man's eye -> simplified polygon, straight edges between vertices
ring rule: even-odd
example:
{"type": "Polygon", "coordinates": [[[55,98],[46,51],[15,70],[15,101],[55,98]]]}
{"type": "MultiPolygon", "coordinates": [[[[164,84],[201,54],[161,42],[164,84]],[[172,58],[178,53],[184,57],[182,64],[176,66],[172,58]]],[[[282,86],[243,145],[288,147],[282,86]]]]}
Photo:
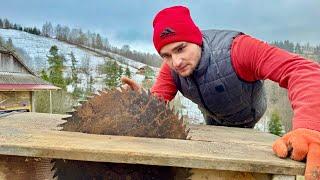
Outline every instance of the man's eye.
{"type": "Polygon", "coordinates": [[[177,52],[182,52],[184,47],[181,47],[177,49],[177,52]]]}

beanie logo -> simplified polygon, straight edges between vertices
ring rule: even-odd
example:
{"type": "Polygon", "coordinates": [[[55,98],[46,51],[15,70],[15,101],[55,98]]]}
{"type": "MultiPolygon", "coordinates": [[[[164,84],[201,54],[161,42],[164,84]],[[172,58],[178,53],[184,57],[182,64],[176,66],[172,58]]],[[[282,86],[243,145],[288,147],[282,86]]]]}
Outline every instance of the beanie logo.
{"type": "Polygon", "coordinates": [[[176,34],[174,30],[168,27],[164,29],[160,35],[161,38],[163,38],[174,35],[176,34]]]}

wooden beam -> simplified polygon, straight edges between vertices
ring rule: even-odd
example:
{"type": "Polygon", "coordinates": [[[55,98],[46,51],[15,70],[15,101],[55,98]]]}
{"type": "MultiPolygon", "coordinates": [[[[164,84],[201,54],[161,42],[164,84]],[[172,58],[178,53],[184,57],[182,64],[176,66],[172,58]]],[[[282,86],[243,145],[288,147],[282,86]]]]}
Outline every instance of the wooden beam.
{"type": "Polygon", "coordinates": [[[20,156],[50,158],[79,160],[86,161],[109,162],[154,165],[184,167],[199,169],[205,169],[246,172],[274,174],[295,175],[304,173],[305,164],[287,159],[280,159],[273,154],[271,147],[272,141],[278,137],[266,133],[262,133],[251,129],[232,128],[211,126],[190,126],[192,136],[191,140],[182,140],[116,136],[87,134],[74,132],[57,131],[57,125],[65,121],[60,119],[67,115],[60,115],[40,113],[21,113],[1,118],[0,121],[0,154],[20,156]]]}

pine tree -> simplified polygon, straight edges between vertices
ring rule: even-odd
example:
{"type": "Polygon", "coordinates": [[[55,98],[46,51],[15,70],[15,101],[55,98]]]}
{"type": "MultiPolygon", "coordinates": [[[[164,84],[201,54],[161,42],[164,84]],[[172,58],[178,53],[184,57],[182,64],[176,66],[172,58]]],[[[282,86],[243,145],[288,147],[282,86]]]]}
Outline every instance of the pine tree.
{"type": "Polygon", "coordinates": [[[148,67],[150,66],[145,66],[145,70],[144,75],[145,77],[143,81],[142,82],[142,86],[147,89],[150,89],[152,86],[154,82],[154,79],[153,81],[155,74],[155,73],[152,68],[148,67]]]}
{"type": "Polygon", "coordinates": [[[63,71],[65,59],[64,56],[59,54],[58,51],[58,47],[54,45],[54,46],[51,47],[49,51],[49,55],[47,56],[49,65],[49,82],[50,82],[59,87],[63,89],[66,89],[66,82],[64,78],[63,77],[63,71]]]}
{"type": "Polygon", "coordinates": [[[118,62],[114,61],[107,61],[104,65],[103,69],[103,73],[106,74],[105,82],[108,89],[109,88],[110,88],[118,86],[120,83],[120,79],[123,71],[121,66],[116,63],[118,62]]]}
{"type": "Polygon", "coordinates": [[[302,52],[303,54],[302,49],[299,43],[296,43],[295,49],[295,53],[300,54],[302,54],[302,52]]]}
{"type": "Polygon", "coordinates": [[[3,27],[3,22],[1,18],[0,20],[0,29],[4,28],[3,27]]]}
{"type": "Polygon", "coordinates": [[[125,74],[124,75],[130,78],[131,78],[131,73],[128,67],[128,64],[125,70],[125,74]]]}
{"type": "Polygon", "coordinates": [[[283,132],[283,130],[279,115],[277,112],[273,112],[271,116],[271,119],[268,125],[269,132],[276,135],[281,136],[282,136],[283,132]]]}
{"type": "Polygon", "coordinates": [[[49,77],[47,73],[43,68],[40,73],[40,76],[43,80],[47,81],[51,81],[49,79],[49,77]]]}
{"type": "Polygon", "coordinates": [[[70,55],[69,53],[71,60],[71,81],[70,83],[75,86],[77,84],[78,80],[78,75],[76,66],[77,62],[76,58],[75,57],[73,52],[71,51],[70,55]]]}
{"type": "Polygon", "coordinates": [[[4,19],[3,25],[4,23],[3,28],[6,29],[10,29],[11,28],[11,24],[8,19],[4,19]]]}
{"type": "Polygon", "coordinates": [[[95,43],[96,44],[96,48],[101,49],[103,49],[103,44],[102,39],[99,33],[98,35],[97,33],[95,43]]]}

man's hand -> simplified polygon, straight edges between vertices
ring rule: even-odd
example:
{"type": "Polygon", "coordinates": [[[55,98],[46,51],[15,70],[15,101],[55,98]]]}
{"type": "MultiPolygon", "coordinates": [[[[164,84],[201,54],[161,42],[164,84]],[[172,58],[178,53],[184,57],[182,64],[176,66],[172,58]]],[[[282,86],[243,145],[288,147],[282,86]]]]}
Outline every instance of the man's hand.
{"type": "Polygon", "coordinates": [[[274,142],[273,146],[273,150],[278,157],[284,158],[288,156],[292,152],[290,158],[294,160],[301,161],[306,158],[306,162],[305,179],[308,180],[320,180],[320,132],[314,130],[299,128],[288,133],[279,139],[274,142]]]}
{"type": "Polygon", "coordinates": [[[123,76],[124,77],[121,77],[122,84],[123,83],[125,84],[121,87],[125,89],[126,89],[130,88],[135,91],[140,93],[142,92],[142,88],[138,83],[131,79],[127,77],[123,76]]]}

